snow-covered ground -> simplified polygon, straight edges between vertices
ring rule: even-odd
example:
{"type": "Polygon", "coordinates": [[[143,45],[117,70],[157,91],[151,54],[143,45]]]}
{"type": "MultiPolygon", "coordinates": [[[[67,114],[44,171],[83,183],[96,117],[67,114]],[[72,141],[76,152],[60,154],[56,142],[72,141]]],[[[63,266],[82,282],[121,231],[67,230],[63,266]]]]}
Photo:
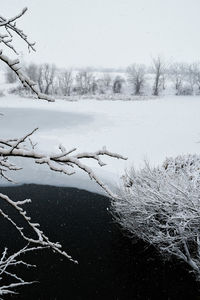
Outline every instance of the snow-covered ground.
{"type": "MultiPolygon", "coordinates": [[[[100,149],[104,146],[110,151],[119,153],[128,157],[128,161],[124,161],[108,158],[106,160],[107,166],[100,168],[93,162],[88,161],[95,171],[104,181],[109,182],[114,186],[119,185],[119,180],[125,169],[133,165],[137,168],[143,165],[144,159],[148,160],[151,165],[156,165],[161,163],[167,157],[190,153],[200,153],[200,108],[200,97],[185,97],[167,96],[156,100],[140,101],[107,101],[83,100],[75,102],[70,102],[62,100],[58,100],[54,103],[49,103],[39,100],[21,98],[9,95],[0,98],[0,112],[4,114],[0,119],[0,137],[19,137],[38,126],[40,130],[35,133],[33,140],[38,142],[40,148],[44,151],[56,151],[59,144],[62,143],[68,150],[76,146],[80,152],[85,151],[94,151],[100,149]]],[[[23,164],[24,170],[17,174],[16,180],[21,183],[26,182],[57,184],[61,185],[74,186],[95,191],[100,191],[97,187],[95,183],[91,183],[86,174],[82,174],[80,171],[74,176],[69,177],[51,172],[47,171],[47,168],[36,165],[26,160],[23,164]]],[[[21,158],[18,164],[22,163],[21,158]]]]}

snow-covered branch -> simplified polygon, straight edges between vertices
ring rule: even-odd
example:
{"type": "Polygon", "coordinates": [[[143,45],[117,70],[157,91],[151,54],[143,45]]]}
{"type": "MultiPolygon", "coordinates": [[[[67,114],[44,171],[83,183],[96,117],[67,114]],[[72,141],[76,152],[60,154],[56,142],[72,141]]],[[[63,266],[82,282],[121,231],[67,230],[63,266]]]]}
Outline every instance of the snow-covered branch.
{"type": "Polygon", "coordinates": [[[28,87],[34,94],[36,94],[39,99],[46,100],[50,102],[53,102],[54,100],[53,98],[45,94],[39,92],[36,87],[36,83],[35,83],[32,81],[26,76],[24,74],[20,69],[21,69],[19,65],[20,63],[20,61],[18,59],[14,60],[9,59],[6,55],[4,55],[2,50],[0,50],[0,60],[2,61],[10,67],[10,68],[17,76],[20,81],[21,81],[22,85],[26,88],[28,87]]]}
{"type": "Polygon", "coordinates": [[[54,243],[50,242],[49,238],[44,234],[42,230],[40,230],[40,226],[38,223],[32,222],[31,217],[27,216],[27,215],[26,211],[21,207],[24,205],[31,202],[31,200],[30,199],[26,199],[21,201],[15,201],[11,200],[8,196],[5,195],[0,193],[0,199],[8,204],[15,209],[18,214],[22,217],[28,226],[36,236],[36,238],[31,237],[27,236],[24,232],[24,228],[15,223],[12,218],[1,209],[0,210],[0,214],[8,221],[13,225],[25,241],[32,244],[38,245],[42,247],[47,247],[51,248],[55,251],[63,255],[73,262],[77,263],[77,261],[73,260],[71,256],[66,253],[66,252],[61,250],[61,245],[58,243],[54,243]]]}
{"type": "Polygon", "coordinates": [[[0,169],[4,178],[6,176],[5,173],[12,170],[18,170],[18,167],[9,161],[9,157],[18,157],[29,158],[34,159],[36,164],[45,164],[53,171],[59,172],[68,175],[72,175],[76,172],[74,167],[81,169],[87,173],[91,179],[97,182],[112,198],[117,197],[110,190],[95,174],[91,168],[87,166],[87,164],[83,163],[83,159],[92,159],[96,160],[101,167],[106,164],[101,160],[101,156],[106,156],[115,158],[120,159],[126,159],[126,158],[116,153],[113,153],[104,148],[95,152],[87,152],[75,154],[76,148],[68,151],[61,145],[59,147],[58,153],[44,153],[34,149],[31,144],[29,147],[28,141],[26,144],[26,140],[38,129],[36,127],[33,131],[18,139],[14,139],[6,140],[0,139],[0,169]]]}
{"type": "MultiPolygon", "coordinates": [[[[34,43],[29,42],[27,35],[20,29],[16,26],[16,21],[24,15],[28,8],[24,8],[19,14],[9,19],[3,18],[5,17],[0,16],[0,30],[4,29],[5,33],[0,31],[0,45],[1,43],[5,46],[6,50],[8,48],[14,52],[16,54],[18,54],[17,50],[16,50],[13,42],[14,34],[18,35],[28,46],[28,49],[31,50],[35,51],[34,47],[34,43]]],[[[26,76],[21,71],[20,63],[19,59],[16,59],[12,60],[7,56],[3,54],[3,50],[1,48],[0,50],[0,60],[6,64],[17,76],[20,81],[25,88],[30,88],[31,91],[40,99],[46,100],[49,101],[55,101],[49,96],[41,93],[37,90],[36,85],[33,81],[32,81],[26,76]]]]}
{"type": "Polygon", "coordinates": [[[28,39],[27,35],[21,29],[17,27],[16,22],[19,18],[20,18],[26,13],[27,9],[28,8],[24,8],[20,13],[15,16],[8,19],[2,16],[0,16],[0,27],[4,28],[5,32],[4,34],[0,34],[0,42],[4,43],[5,45],[11,49],[17,54],[17,52],[13,44],[13,34],[15,34],[19,36],[28,46],[28,49],[31,50],[35,51],[34,47],[35,43],[31,43],[28,39]]]}
{"type": "Polygon", "coordinates": [[[16,294],[15,289],[16,288],[21,286],[28,285],[33,283],[35,282],[28,282],[26,281],[15,273],[13,267],[21,266],[28,267],[35,267],[35,265],[33,265],[29,264],[21,259],[21,256],[27,253],[27,252],[36,251],[43,249],[43,247],[31,247],[28,243],[26,246],[13,254],[8,255],[8,250],[9,249],[5,248],[0,258],[0,299],[2,299],[1,296],[3,296],[7,294],[16,294]],[[1,284],[1,282],[4,277],[5,275],[7,279],[8,284],[1,284]]]}

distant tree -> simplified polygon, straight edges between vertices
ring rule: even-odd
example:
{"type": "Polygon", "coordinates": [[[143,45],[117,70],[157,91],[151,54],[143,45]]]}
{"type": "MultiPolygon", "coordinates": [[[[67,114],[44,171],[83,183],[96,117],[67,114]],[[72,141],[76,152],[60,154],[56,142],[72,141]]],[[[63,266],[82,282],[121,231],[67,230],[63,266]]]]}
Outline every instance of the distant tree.
{"type": "Polygon", "coordinates": [[[56,70],[56,69],[55,65],[45,64],[43,64],[39,66],[38,73],[38,81],[37,79],[38,86],[40,90],[40,92],[45,94],[48,95],[53,93],[53,85],[55,80],[56,70]]]}
{"type": "Polygon", "coordinates": [[[174,63],[170,65],[169,70],[169,76],[174,86],[176,93],[176,95],[180,95],[182,91],[183,86],[186,75],[186,68],[184,63],[174,63]]]}
{"type": "Polygon", "coordinates": [[[163,60],[159,55],[158,57],[154,58],[153,59],[152,70],[155,76],[154,81],[153,90],[153,94],[154,96],[158,96],[159,94],[162,81],[162,75],[164,74],[165,70],[165,64],[163,60]]]}
{"type": "Polygon", "coordinates": [[[65,70],[61,72],[60,73],[58,77],[58,81],[59,89],[61,90],[61,94],[65,96],[70,96],[72,88],[73,80],[72,71],[70,70],[65,70]]]}
{"type": "Polygon", "coordinates": [[[90,93],[94,93],[96,89],[96,86],[94,85],[95,81],[95,77],[94,77],[93,73],[86,71],[80,71],[76,76],[76,89],[79,94],[82,95],[90,93]]]}
{"type": "Polygon", "coordinates": [[[144,65],[134,64],[133,65],[128,67],[127,71],[128,77],[128,81],[130,85],[133,90],[135,95],[140,95],[144,86],[146,80],[145,75],[146,69],[144,65]]]}
{"type": "Polygon", "coordinates": [[[113,93],[121,93],[122,87],[122,83],[123,85],[124,79],[120,76],[116,76],[113,82],[113,93]]]}

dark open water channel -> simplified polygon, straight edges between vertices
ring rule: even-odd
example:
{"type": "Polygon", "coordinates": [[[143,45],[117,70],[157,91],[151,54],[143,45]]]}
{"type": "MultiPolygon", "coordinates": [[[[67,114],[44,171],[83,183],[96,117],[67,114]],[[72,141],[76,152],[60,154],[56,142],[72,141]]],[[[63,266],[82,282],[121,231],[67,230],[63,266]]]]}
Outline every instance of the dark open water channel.
{"type": "MultiPolygon", "coordinates": [[[[130,240],[123,236],[119,228],[113,221],[108,209],[110,204],[108,198],[95,194],[77,189],[34,185],[26,185],[15,187],[1,187],[1,192],[7,194],[13,199],[32,198],[32,204],[27,206],[27,211],[39,221],[41,226],[53,241],[60,241],[68,252],[79,261],[79,265],[75,265],[64,258],[47,250],[26,258],[31,262],[38,265],[37,269],[21,270],[26,275],[26,279],[39,281],[40,283],[25,287],[19,290],[20,294],[16,296],[10,296],[4,299],[21,299],[62,300],[66,299],[73,300],[94,300],[98,299],[113,300],[146,299],[200,299],[198,287],[192,275],[188,273],[183,265],[161,261],[154,249],[148,248],[142,243],[132,244],[130,240]]],[[[21,242],[16,233],[4,220],[0,217],[0,229],[1,250],[5,245],[11,248],[20,247],[21,242]]]]}

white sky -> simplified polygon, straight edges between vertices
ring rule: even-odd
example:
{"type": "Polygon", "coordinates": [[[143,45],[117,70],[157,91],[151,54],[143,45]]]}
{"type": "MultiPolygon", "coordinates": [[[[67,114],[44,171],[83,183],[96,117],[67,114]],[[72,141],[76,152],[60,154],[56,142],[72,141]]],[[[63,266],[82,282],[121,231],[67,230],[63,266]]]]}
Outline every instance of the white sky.
{"type": "Polygon", "coordinates": [[[18,23],[36,44],[37,53],[28,54],[24,45],[20,44],[18,50],[22,50],[24,55],[25,60],[34,61],[39,63],[44,62],[54,63],[61,67],[78,66],[96,66],[113,67],[126,66],[134,62],[143,63],[150,63],[151,57],[159,54],[170,60],[187,61],[200,60],[200,41],[199,37],[200,19],[199,15],[200,9],[200,0],[5,0],[1,0],[0,14],[6,17],[12,16],[18,13],[23,7],[27,6],[29,10],[23,18],[18,23]]]}

